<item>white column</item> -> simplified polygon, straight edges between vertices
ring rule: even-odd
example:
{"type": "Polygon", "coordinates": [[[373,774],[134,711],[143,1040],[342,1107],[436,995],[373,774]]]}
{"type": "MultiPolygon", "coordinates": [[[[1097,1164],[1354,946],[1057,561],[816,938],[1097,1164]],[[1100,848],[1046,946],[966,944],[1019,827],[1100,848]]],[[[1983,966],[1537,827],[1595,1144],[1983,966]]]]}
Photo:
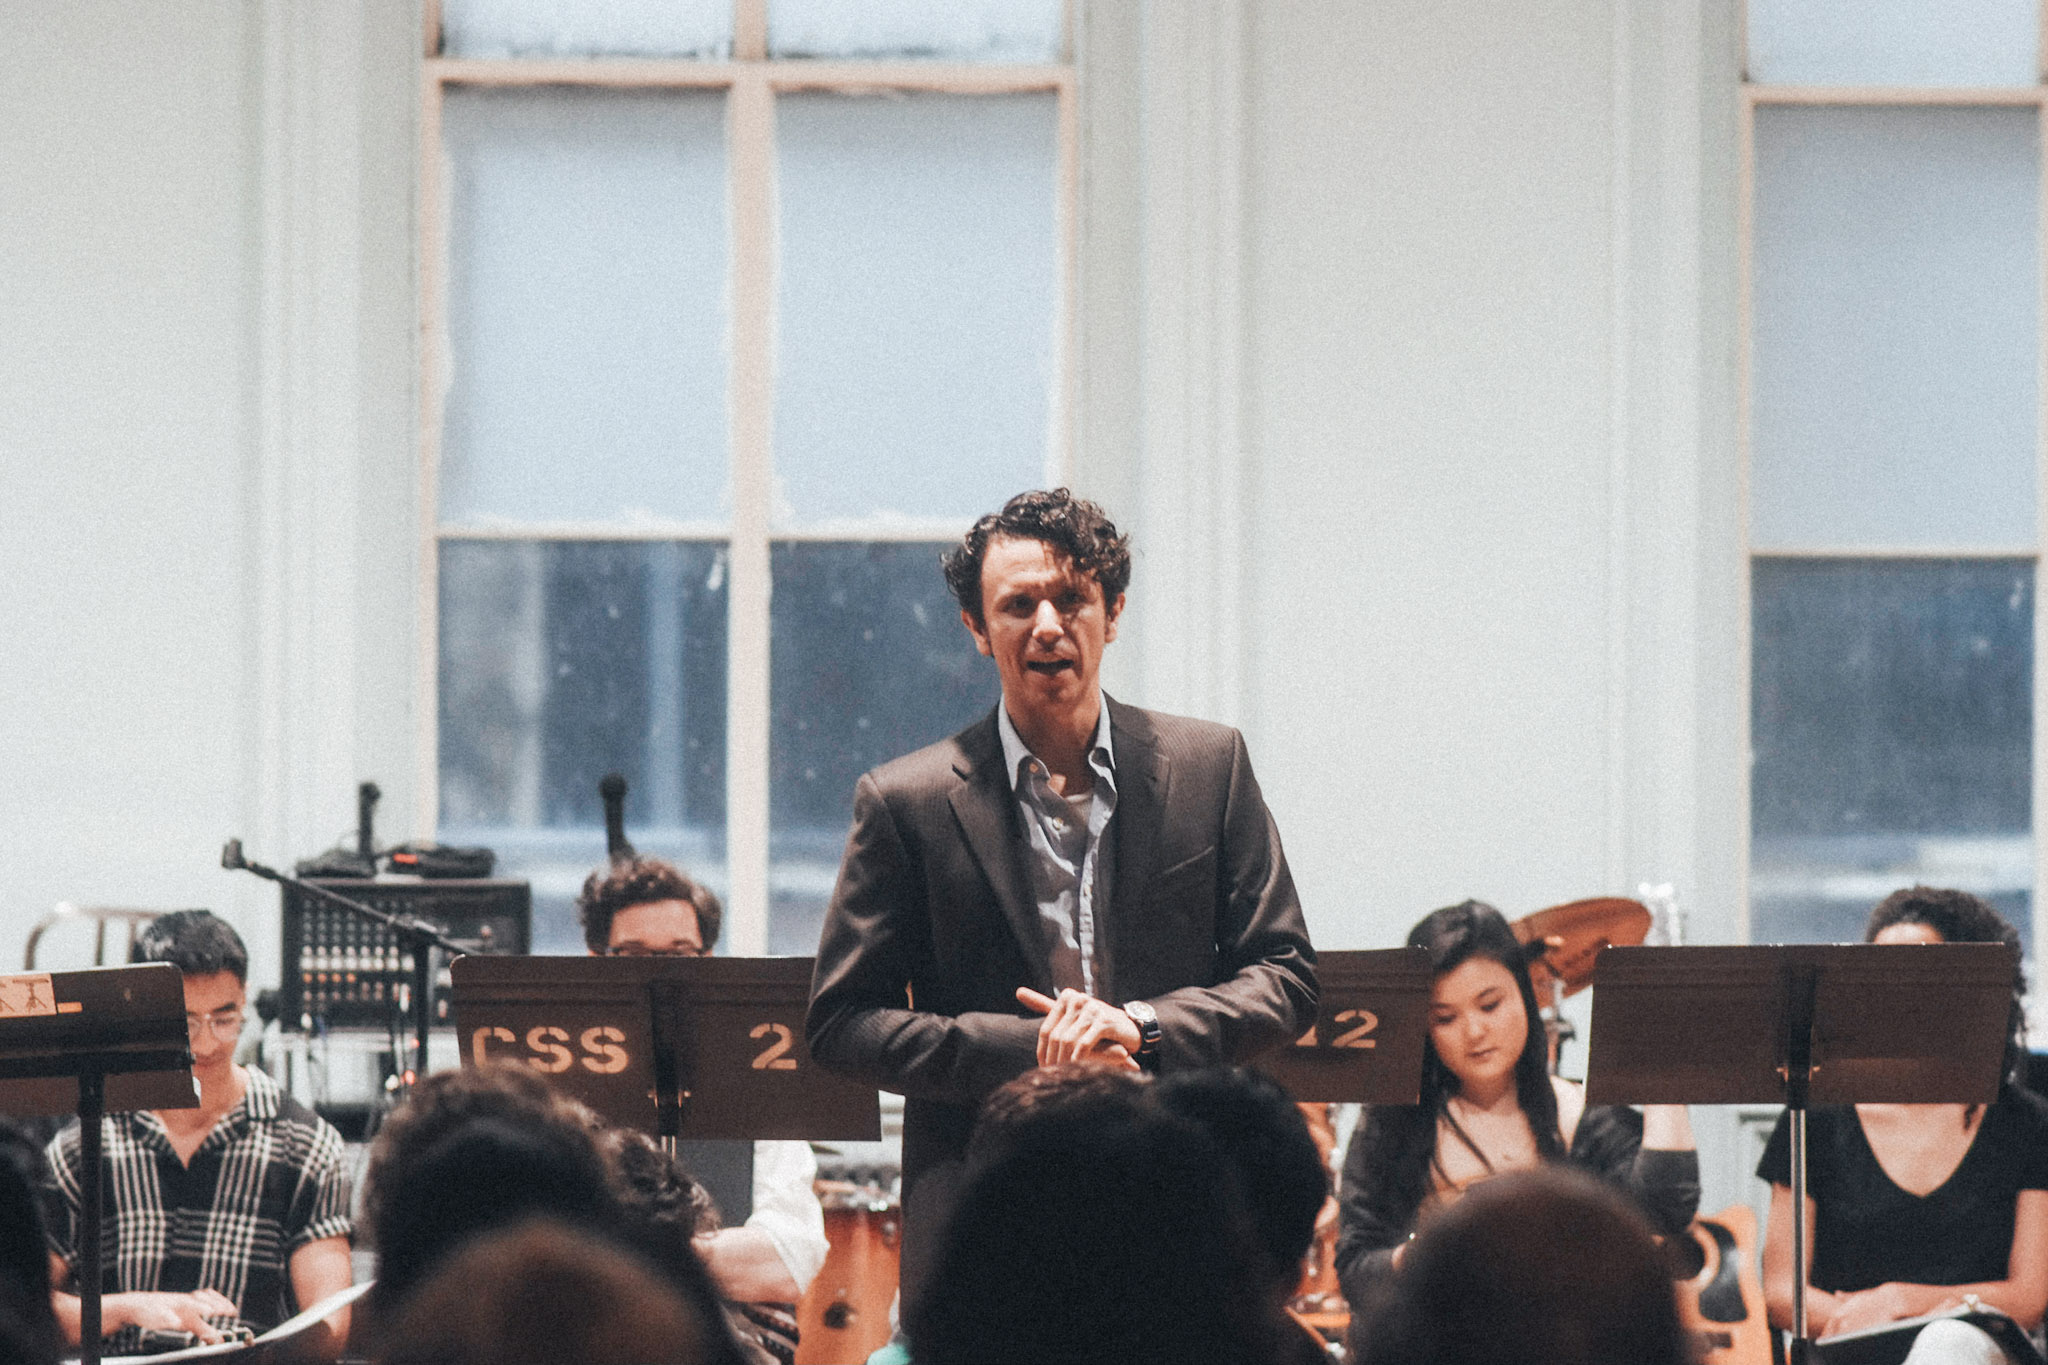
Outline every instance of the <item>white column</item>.
{"type": "Polygon", "coordinates": [[[1241,0],[1196,4],[1160,0],[1145,6],[1142,69],[1143,300],[1142,439],[1134,525],[1138,538],[1139,613],[1131,621],[1145,704],[1236,723],[1246,714],[1243,610],[1247,569],[1243,354],[1245,339],[1243,264],[1246,11],[1241,0]]]}
{"type": "MultiPolygon", "coordinates": [[[[246,481],[249,578],[244,620],[253,675],[248,699],[243,830],[252,857],[279,865],[328,845],[352,823],[354,807],[356,631],[361,63],[364,19],[358,0],[270,0],[251,9],[257,18],[258,264],[254,320],[256,415],[246,481]]],[[[245,877],[235,892],[258,980],[268,981],[279,950],[275,891],[245,877]]]]}

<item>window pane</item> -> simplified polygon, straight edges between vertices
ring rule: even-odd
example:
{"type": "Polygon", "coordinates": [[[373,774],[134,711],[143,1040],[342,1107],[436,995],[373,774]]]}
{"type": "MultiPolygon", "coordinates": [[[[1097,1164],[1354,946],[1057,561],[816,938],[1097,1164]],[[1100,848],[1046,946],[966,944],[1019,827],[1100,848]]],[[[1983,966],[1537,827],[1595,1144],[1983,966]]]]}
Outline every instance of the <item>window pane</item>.
{"type": "Polygon", "coordinates": [[[673,859],[725,892],[726,593],[724,546],[704,543],[448,541],[440,550],[439,692],[440,837],[446,842],[492,846],[504,874],[534,881],[535,951],[583,951],[571,904],[582,878],[604,858],[603,817],[596,783],[614,770],[628,778],[628,834],[639,849],[673,859]]]}
{"type": "Polygon", "coordinates": [[[1856,85],[1965,86],[2035,84],[2039,36],[2037,0],[1748,0],[1749,77],[1756,82],[1856,85]]]}
{"type": "Polygon", "coordinates": [[[937,567],[943,543],[780,543],[773,548],[770,952],[778,954],[813,954],[850,821],[853,786],[863,771],[953,733],[989,710],[1000,691],[994,667],[977,653],[937,567]]]}
{"type": "Polygon", "coordinates": [[[447,55],[467,57],[630,55],[656,57],[727,57],[731,53],[733,0],[503,0],[442,0],[443,44],[447,55]]]}
{"type": "Polygon", "coordinates": [[[1887,893],[1915,882],[1955,887],[1986,897],[2030,939],[2033,565],[2026,560],[1824,561],[1757,559],[1753,572],[1752,940],[1757,941],[1858,941],[1869,909],[1887,893]]]}
{"type": "Polygon", "coordinates": [[[1052,416],[1057,260],[1054,217],[1057,108],[1053,95],[857,97],[802,93],[778,101],[780,231],[779,374],[775,416],[779,524],[814,526],[858,519],[971,518],[1046,480],[1052,416]]]}
{"type": "Polygon", "coordinates": [[[545,87],[526,90],[451,89],[443,114],[449,171],[448,332],[452,358],[441,469],[440,519],[447,525],[499,521],[677,519],[722,522],[727,504],[726,211],[723,95],[698,92],[604,92],[545,87]]]}
{"type": "Polygon", "coordinates": [[[802,57],[938,57],[979,61],[1050,62],[1059,59],[1062,46],[1062,0],[953,0],[937,5],[927,0],[769,0],[769,48],[772,55],[802,57]]]}
{"type": "Polygon", "coordinates": [[[1758,548],[2031,545],[2035,535],[2039,264],[2037,120],[2034,109],[1764,108],[1757,110],[1754,271],[1752,537],[1758,548]]]}

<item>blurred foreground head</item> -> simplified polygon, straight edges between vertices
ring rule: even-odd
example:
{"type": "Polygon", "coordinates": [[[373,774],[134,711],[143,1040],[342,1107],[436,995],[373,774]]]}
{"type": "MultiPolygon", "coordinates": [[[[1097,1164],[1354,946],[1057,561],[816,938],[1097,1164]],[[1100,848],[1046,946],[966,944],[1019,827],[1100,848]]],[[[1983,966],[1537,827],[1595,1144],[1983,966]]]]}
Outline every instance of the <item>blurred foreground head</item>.
{"type": "Polygon", "coordinates": [[[907,1304],[905,1324],[917,1365],[1223,1365],[1265,1358],[1273,1327],[1263,1258],[1229,1161],[1202,1127],[1145,1102],[1142,1090],[1094,1092],[1085,1092],[1007,1119],[999,1134],[979,1134],[932,1267],[907,1304]]]}
{"type": "Polygon", "coordinates": [[[634,1257],[592,1234],[554,1221],[533,1221],[478,1237],[450,1256],[411,1296],[378,1358],[381,1365],[692,1365],[730,1359],[721,1324],[712,1324],[662,1277],[634,1257]]]}
{"type": "Polygon", "coordinates": [[[1387,1310],[1378,1320],[1361,1356],[1361,1365],[1685,1365],[1691,1358],[1680,1328],[1671,1274],[1645,1223],[1618,1195],[1584,1174],[1553,1166],[1504,1175],[1475,1187],[1412,1242],[1387,1310]]]}

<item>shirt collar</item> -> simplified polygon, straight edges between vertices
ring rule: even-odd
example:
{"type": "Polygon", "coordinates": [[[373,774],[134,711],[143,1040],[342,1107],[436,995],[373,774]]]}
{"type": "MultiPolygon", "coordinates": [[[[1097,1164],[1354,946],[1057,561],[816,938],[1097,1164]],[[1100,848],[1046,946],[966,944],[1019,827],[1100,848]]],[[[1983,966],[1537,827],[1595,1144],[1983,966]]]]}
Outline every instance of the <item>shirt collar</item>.
{"type": "MultiPolygon", "coordinates": [[[[225,1141],[255,1123],[277,1119],[282,1113],[283,1091],[273,1079],[259,1067],[240,1067],[244,1080],[244,1095],[210,1129],[200,1144],[202,1148],[214,1142],[217,1134],[225,1141]]],[[[147,1134],[168,1149],[170,1145],[167,1127],[154,1111],[136,1110],[129,1113],[130,1129],[139,1135],[147,1134]]]]}
{"type": "MultiPolygon", "coordinates": [[[[1018,788],[1023,762],[1036,757],[1021,738],[1008,714],[1006,706],[998,702],[998,728],[1009,784],[1014,792],[1018,788]]],[[[1098,692],[1099,706],[1098,722],[1089,756],[1092,762],[1099,755],[1101,762],[1096,765],[1113,774],[1115,765],[1110,718],[1106,702],[1098,692]]]]}

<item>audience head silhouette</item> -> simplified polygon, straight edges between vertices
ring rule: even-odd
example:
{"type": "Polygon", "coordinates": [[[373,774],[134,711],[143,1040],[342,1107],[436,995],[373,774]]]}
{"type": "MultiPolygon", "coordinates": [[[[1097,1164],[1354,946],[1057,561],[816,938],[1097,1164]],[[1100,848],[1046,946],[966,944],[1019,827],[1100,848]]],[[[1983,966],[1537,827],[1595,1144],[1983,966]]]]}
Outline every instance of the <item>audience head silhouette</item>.
{"type": "Polygon", "coordinates": [[[1144,1101],[1142,1094],[1108,1091],[1018,1116],[971,1157],[930,1274],[913,1291],[905,1319],[913,1357],[921,1365],[1089,1365],[1220,1365],[1260,1358],[1272,1326],[1262,1258],[1230,1163],[1201,1127],[1144,1101]]]}
{"type": "Polygon", "coordinates": [[[637,1259],[586,1230],[543,1219],[479,1236],[451,1255],[414,1293],[379,1357],[379,1365],[698,1365],[732,1359],[722,1326],[637,1259]]]}
{"type": "Polygon", "coordinates": [[[1553,1165],[1507,1174],[1476,1187],[1428,1226],[1412,1244],[1397,1286],[1364,1343],[1360,1365],[1683,1365],[1691,1359],[1679,1322],[1670,1272],[1646,1225],[1621,1197],[1589,1176],[1553,1165]]]}
{"type": "Polygon", "coordinates": [[[1233,1165],[1278,1296],[1291,1297],[1300,1281],[1318,1217],[1330,1193],[1330,1175],[1298,1106],[1274,1080],[1247,1068],[1182,1073],[1162,1079],[1150,1092],[1153,1103],[1202,1127],[1233,1165]]]}

